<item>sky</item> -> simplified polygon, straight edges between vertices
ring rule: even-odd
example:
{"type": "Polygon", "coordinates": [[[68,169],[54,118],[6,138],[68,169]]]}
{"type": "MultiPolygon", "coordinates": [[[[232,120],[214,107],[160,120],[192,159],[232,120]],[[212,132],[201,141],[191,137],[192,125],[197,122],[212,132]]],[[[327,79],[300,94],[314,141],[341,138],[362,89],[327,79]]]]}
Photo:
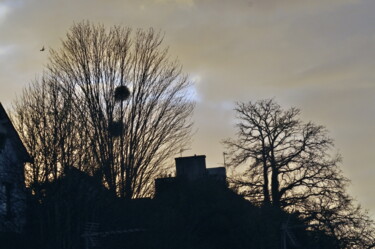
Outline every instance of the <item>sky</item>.
{"type": "Polygon", "coordinates": [[[177,57],[194,83],[197,104],[194,115],[195,131],[191,147],[182,155],[205,154],[208,167],[223,166],[223,139],[235,136],[235,114],[233,110],[235,101],[254,101],[272,97],[285,108],[294,106],[302,109],[302,119],[326,126],[335,142],[335,148],[343,157],[342,169],[345,175],[352,180],[348,191],[375,217],[375,164],[372,156],[375,151],[375,47],[375,1],[369,0],[157,0],[0,0],[0,100],[8,109],[12,102],[25,86],[40,75],[48,61],[48,49],[58,49],[69,28],[75,23],[86,20],[107,26],[120,25],[135,29],[152,27],[165,33],[164,44],[169,46],[171,57],[177,57]],[[42,46],[46,47],[46,52],[39,52],[42,46]]]}

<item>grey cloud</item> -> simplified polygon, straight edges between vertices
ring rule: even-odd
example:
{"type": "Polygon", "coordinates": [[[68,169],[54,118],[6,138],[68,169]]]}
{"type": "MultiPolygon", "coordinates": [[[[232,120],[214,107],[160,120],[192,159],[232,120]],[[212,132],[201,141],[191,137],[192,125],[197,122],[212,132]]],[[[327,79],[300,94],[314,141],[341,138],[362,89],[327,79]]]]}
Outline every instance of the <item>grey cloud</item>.
{"type": "Polygon", "coordinates": [[[278,8],[291,8],[295,7],[314,8],[328,8],[336,6],[336,5],[351,4],[359,3],[362,0],[317,0],[313,1],[307,0],[249,0],[250,3],[254,5],[254,7],[264,8],[270,10],[278,8]]]}

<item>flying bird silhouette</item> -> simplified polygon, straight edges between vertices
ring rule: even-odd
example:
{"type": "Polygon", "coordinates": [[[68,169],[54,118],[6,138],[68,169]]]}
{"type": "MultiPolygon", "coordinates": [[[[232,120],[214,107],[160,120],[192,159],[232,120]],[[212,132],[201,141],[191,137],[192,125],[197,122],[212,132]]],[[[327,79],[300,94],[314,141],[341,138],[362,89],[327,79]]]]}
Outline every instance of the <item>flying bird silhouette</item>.
{"type": "Polygon", "coordinates": [[[39,50],[43,52],[45,50],[44,46],[39,50]]]}

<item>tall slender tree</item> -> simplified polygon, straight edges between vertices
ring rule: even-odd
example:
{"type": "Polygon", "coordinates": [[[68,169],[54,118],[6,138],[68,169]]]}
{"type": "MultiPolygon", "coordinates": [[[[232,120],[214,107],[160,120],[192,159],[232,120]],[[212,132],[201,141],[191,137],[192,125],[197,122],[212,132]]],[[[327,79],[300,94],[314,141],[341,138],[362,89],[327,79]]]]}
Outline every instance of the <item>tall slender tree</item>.
{"type": "MultiPolygon", "coordinates": [[[[77,167],[99,177],[112,192],[126,198],[145,196],[151,193],[153,180],[160,172],[165,164],[183,144],[188,142],[192,124],[190,119],[194,106],[190,93],[191,83],[186,75],[182,73],[182,67],[177,60],[170,60],[167,48],[162,45],[163,37],[152,29],[132,31],[131,29],[115,26],[107,29],[102,25],[94,25],[88,22],[80,22],[71,28],[60,49],[51,51],[50,61],[42,80],[55,88],[69,108],[66,113],[75,119],[70,126],[77,132],[64,130],[64,139],[73,141],[76,146],[72,146],[67,155],[76,156],[76,160],[69,161],[69,166],[77,167]],[[131,91],[124,94],[124,89],[131,91]]],[[[47,91],[47,97],[41,96],[42,92],[34,89],[35,83],[18,101],[15,110],[15,118],[20,125],[19,130],[26,144],[32,143],[29,133],[24,129],[35,129],[35,123],[42,121],[51,111],[54,95],[47,91]],[[33,110],[27,107],[31,92],[37,97],[48,103],[45,109],[37,108],[33,110]],[[25,122],[24,116],[39,114],[34,123],[25,122]]],[[[45,144],[38,144],[39,148],[29,148],[35,151],[46,149],[45,144]]],[[[45,133],[56,139],[48,130],[42,128],[41,137],[45,133]]],[[[63,164],[47,159],[55,167],[63,164]]],[[[47,122],[49,126],[54,127],[56,125],[47,122]]],[[[58,151],[58,159],[63,151],[58,151]]],[[[56,110],[57,115],[62,115],[60,111],[56,110]]],[[[34,169],[39,168],[36,161],[34,169]]],[[[47,147],[53,149],[55,145],[47,147]]]]}

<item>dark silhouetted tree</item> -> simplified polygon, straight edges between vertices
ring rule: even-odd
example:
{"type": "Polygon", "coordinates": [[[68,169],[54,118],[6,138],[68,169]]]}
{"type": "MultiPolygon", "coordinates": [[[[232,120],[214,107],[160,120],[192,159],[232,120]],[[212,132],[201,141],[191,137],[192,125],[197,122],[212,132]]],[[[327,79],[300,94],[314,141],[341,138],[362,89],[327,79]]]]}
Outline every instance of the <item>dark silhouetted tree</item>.
{"type": "Polygon", "coordinates": [[[364,246],[359,248],[365,248],[374,241],[374,227],[372,221],[360,209],[355,207],[351,198],[344,192],[348,181],[342,174],[338,165],[341,159],[340,155],[332,153],[334,145],[333,140],[329,137],[326,128],[311,122],[303,123],[300,118],[300,109],[292,108],[285,110],[272,99],[267,99],[256,102],[238,103],[235,109],[239,121],[237,125],[238,130],[237,139],[228,139],[223,143],[228,147],[230,158],[229,165],[241,170],[242,177],[233,177],[233,184],[255,203],[292,212],[297,211],[307,220],[311,223],[321,224],[320,228],[339,238],[343,244],[343,248],[355,248],[351,242],[364,246]],[[356,239],[361,236],[360,240],[356,239]]]}
{"type": "Polygon", "coordinates": [[[140,197],[151,194],[153,180],[160,172],[171,157],[188,141],[192,123],[190,119],[194,106],[189,89],[191,85],[187,75],[183,75],[181,66],[178,61],[169,59],[168,50],[162,46],[163,37],[152,29],[133,32],[129,29],[116,26],[106,29],[101,25],[93,25],[87,21],[73,25],[59,50],[51,50],[50,61],[41,81],[32,84],[17,101],[13,117],[23,140],[33,155],[37,159],[30,169],[32,182],[54,178],[63,172],[64,166],[73,166],[101,178],[104,184],[114,193],[126,198],[140,197]]]}
{"type": "Polygon", "coordinates": [[[32,165],[26,165],[26,179],[29,186],[37,187],[38,185],[56,180],[61,174],[64,167],[74,164],[78,169],[84,166],[79,162],[82,156],[87,155],[75,153],[78,150],[85,149],[81,143],[84,139],[79,131],[80,127],[75,113],[72,108],[72,95],[61,91],[57,82],[47,76],[43,76],[39,81],[35,81],[25,88],[23,93],[13,105],[12,119],[25,145],[32,157],[34,162],[32,165]]]}

